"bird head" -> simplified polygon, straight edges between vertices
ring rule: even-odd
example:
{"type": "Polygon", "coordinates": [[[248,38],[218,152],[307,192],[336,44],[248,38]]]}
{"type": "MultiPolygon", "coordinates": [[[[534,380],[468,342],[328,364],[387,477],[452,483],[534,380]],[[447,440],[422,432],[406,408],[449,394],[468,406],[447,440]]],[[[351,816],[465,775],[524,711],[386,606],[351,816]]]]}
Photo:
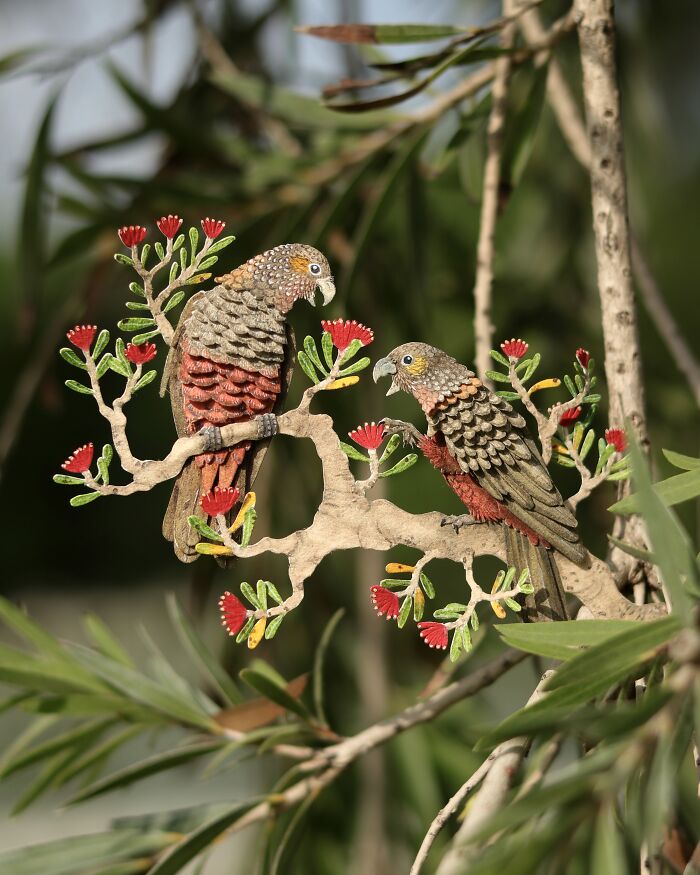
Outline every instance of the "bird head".
{"type": "Polygon", "coordinates": [[[438,397],[454,390],[464,379],[467,369],[446,353],[430,345],[418,342],[410,342],[397,347],[385,357],[378,360],[374,366],[373,377],[375,382],[384,377],[390,377],[392,383],[385,395],[390,395],[401,390],[413,395],[425,409],[431,408],[438,397]]]}
{"type": "Polygon", "coordinates": [[[256,267],[256,283],[260,283],[271,292],[278,310],[283,313],[288,312],[297,300],[304,299],[315,305],[315,293],[318,288],[321,293],[324,305],[329,303],[335,295],[335,287],[329,263],[320,251],[306,244],[282,244],[258,256],[254,261],[260,260],[256,267]]]}

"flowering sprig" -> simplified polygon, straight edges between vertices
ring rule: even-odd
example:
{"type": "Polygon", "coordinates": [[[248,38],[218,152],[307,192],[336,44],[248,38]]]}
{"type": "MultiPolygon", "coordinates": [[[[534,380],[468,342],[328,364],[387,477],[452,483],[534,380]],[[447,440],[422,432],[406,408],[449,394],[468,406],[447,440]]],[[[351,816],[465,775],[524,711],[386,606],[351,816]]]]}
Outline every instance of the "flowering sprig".
{"type": "Polygon", "coordinates": [[[340,389],[356,384],[360,379],[355,375],[369,366],[371,360],[367,357],[362,357],[352,364],[347,364],[358,353],[360,349],[373,341],[374,335],[372,330],[355,321],[338,319],[334,321],[322,320],[323,334],[321,340],[323,360],[319,354],[314,338],[307,336],[304,341],[304,349],[299,351],[297,355],[299,365],[313,384],[307,392],[308,399],[318,391],[340,389]],[[334,347],[337,351],[334,356],[334,347]]]}
{"type": "Polygon", "coordinates": [[[264,637],[267,641],[274,638],[286,615],[286,610],[281,610],[285,602],[272,581],[258,580],[255,590],[248,582],[241,582],[240,587],[241,594],[253,607],[248,609],[237,596],[227,591],[220,597],[219,604],[222,624],[230,636],[236,638],[236,643],[247,641],[248,649],[255,649],[264,637]],[[275,603],[276,607],[269,607],[270,600],[275,603]]]}
{"type": "Polygon", "coordinates": [[[393,434],[380,457],[378,451],[386,436],[386,430],[383,423],[377,424],[373,422],[358,426],[347,434],[353,442],[367,450],[367,455],[359,451],[349,444],[340,441],[341,450],[351,459],[370,464],[370,470],[368,479],[357,481],[356,488],[363,493],[373,486],[379,478],[386,478],[406,471],[417,462],[417,453],[408,453],[391,467],[382,471],[381,466],[387,462],[399,446],[401,440],[399,434],[393,434]]]}
{"type": "Polygon", "coordinates": [[[84,486],[90,487],[90,491],[73,496],[70,500],[70,506],[77,507],[90,503],[100,497],[101,493],[99,489],[100,483],[104,486],[109,486],[109,467],[113,457],[113,447],[109,444],[105,444],[96,462],[97,472],[93,477],[91,472],[94,456],[94,444],[90,442],[78,448],[61,464],[61,468],[67,473],[54,475],[53,480],[59,485],[84,486]],[[80,477],[72,476],[80,473],[80,477]]]}
{"type": "Polygon", "coordinates": [[[133,268],[139,276],[141,282],[132,282],[128,288],[139,300],[127,301],[127,309],[146,312],[150,315],[129,317],[118,322],[120,330],[136,333],[132,341],[134,345],[140,345],[160,335],[170,345],[174,330],[166,314],[178,306],[185,297],[187,287],[198,285],[210,279],[212,273],[207,270],[219,260],[215,254],[233,242],[235,238],[231,236],[218,239],[225,226],[223,221],[208,218],[201,221],[204,234],[203,244],[199,247],[200,233],[196,227],[190,227],[187,234],[178,233],[183,221],[179,216],[170,214],[157,219],[156,226],[165,238],[165,247],[158,239],[152,245],[146,242],[139,251],[139,247],[148,234],[145,226],[126,226],[118,231],[122,243],[130,248],[131,254],[116,253],[115,260],[133,268]],[[155,251],[158,261],[151,267],[146,267],[152,247],[155,251]],[[166,268],[169,274],[159,291],[155,288],[166,268]],[[189,247],[184,245],[188,237],[189,247]]]}
{"type": "Polygon", "coordinates": [[[396,620],[399,628],[404,626],[412,614],[421,638],[431,648],[446,649],[451,635],[450,658],[454,662],[463,651],[468,653],[473,647],[472,633],[479,631],[480,624],[476,609],[478,604],[487,601],[498,618],[502,619],[506,614],[503,603],[516,613],[522,609],[516,598],[520,595],[532,593],[535,589],[530,582],[528,569],[523,570],[515,583],[516,569],[512,567],[499,572],[489,592],[485,591],[475,580],[472,567],[472,556],[467,557],[463,562],[466,581],[470,591],[469,603],[452,602],[433,612],[434,620],[423,620],[426,598],[435,598],[435,588],[423,569],[436,555],[427,552],[414,566],[398,563],[390,563],[385,567],[388,574],[402,574],[410,571],[410,578],[388,578],[371,587],[370,594],[375,609],[379,615],[389,620],[396,620]]]}

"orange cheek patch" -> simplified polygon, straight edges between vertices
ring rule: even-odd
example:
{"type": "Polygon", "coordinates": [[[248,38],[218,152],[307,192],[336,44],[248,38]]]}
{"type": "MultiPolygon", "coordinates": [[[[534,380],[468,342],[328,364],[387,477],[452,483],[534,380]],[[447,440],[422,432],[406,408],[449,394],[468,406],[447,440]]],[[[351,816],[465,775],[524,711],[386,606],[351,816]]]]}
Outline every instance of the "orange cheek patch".
{"type": "Polygon", "coordinates": [[[289,260],[290,268],[296,272],[302,273],[304,274],[308,272],[310,262],[309,259],[302,256],[292,256],[289,260]]]}

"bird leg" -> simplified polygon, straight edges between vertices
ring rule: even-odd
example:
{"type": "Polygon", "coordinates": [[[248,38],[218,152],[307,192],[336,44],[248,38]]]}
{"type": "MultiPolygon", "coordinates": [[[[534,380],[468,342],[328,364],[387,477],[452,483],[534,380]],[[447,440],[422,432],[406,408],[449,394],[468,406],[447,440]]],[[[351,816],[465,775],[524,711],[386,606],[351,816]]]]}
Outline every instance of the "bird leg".
{"type": "Polygon", "coordinates": [[[204,449],[205,453],[217,452],[221,450],[223,446],[221,430],[218,426],[205,426],[199,430],[198,434],[204,438],[206,443],[204,449]]]}
{"type": "Polygon", "coordinates": [[[271,413],[265,413],[255,418],[258,426],[258,439],[266,439],[272,437],[278,433],[278,426],[276,414],[271,413]]]}
{"type": "Polygon", "coordinates": [[[423,436],[419,430],[415,426],[410,423],[399,420],[394,420],[389,418],[385,418],[380,421],[385,426],[385,432],[390,435],[397,434],[401,436],[404,445],[415,446],[422,440],[423,436]]]}
{"type": "Polygon", "coordinates": [[[462,527],[477,524],[478,521],[469,514],[461,514],[459,515],[453,515],[444,517],[441,521],[441,526],[451,525],[457,535],[462,527]]]}

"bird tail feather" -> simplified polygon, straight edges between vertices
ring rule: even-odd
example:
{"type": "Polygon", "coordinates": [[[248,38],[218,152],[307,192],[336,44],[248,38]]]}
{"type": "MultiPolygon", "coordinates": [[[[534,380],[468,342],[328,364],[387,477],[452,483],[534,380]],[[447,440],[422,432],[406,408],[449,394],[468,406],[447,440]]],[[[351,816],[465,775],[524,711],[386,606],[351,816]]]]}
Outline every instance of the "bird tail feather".
{"type": "Polygon", "coordinates": [[[163,522],[162,531],[165,538],[172,542],[176,556],[184,563],[193,562],[200,557],[194,546],[201,540],[201,536],[188,522],[189,517],[195,515],[207,519],[199,504],[201,485],[201,469],[193,458],[185,466],[175,481],[163,522]]]}
{"type": "Polygon", "coordinates": [[[518,575],[525,568],[529,569],[530,581],[534,587],[534,592],[525,596],[524,601],[523,619],[528,622],[536,622],[568,619],[565,598],[565,594],[553,551],[540,545],[533,545],[526,535],[509,527],[504,527],[505,537],[506,560],[508,564],[515,567],[518,575]]]}

